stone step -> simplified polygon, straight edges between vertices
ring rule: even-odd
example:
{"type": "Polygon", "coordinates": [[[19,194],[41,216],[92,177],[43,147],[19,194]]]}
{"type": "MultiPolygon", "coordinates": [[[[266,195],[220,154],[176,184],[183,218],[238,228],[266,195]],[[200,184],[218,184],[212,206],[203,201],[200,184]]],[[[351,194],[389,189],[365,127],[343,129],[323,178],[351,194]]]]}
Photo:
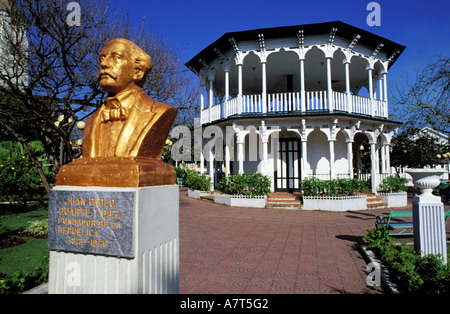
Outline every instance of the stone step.
{"type": "Polygon", "coordinates": [[[267,201],[266,204],[266,206],[302,206],[302,203],[299,201],[267,201]]]}
{"type": "Polygon", "coordinates": [[[275,193],[269,193],[266,205],[267,208],[277,208],[298,209],[302,207],[301,196],[299,193],[292,194],[285,192],[277,192],[275,193]]]}
{"type": "Polygon", "coordinates": [[[367,197],[367,207],[373,209],[379,208],[383,208],[387,207],[388,204],[387,203],[383,203],[382,197],[378,196],[374,194],[368,194],[367,197]]]}

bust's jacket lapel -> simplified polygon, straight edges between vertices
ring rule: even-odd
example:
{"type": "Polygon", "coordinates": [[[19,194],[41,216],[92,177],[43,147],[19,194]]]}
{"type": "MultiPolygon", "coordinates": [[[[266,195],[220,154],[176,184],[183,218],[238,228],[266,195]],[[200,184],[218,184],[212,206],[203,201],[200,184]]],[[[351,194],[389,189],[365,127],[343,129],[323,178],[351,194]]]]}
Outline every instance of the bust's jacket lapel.
{"type": "Polygon", "coordinates": [[[152,122],[155,117],[155,113],[152,108],[154,107],[154,100],[148,97],[144,91],[141,91],[136,97],[134,105],[132,107],[119,136],[115,151],[115,156],[125,156],[134,157],[138,155],[134,148],[142,141],[141,137],[145,135],[144,131],[152,122]],[[129,141],[130,138],[136,137],[137,134],[137,142],[129,141]],[[143,121],[140,123],[137,121],[143,121]]]}

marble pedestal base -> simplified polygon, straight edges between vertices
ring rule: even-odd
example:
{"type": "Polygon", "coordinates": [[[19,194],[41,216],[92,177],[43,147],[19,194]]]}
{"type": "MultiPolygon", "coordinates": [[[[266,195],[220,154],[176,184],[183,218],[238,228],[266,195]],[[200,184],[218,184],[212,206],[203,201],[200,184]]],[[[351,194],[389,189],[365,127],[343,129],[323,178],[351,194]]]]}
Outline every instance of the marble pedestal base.
{"type": "Polygon", "coordinates": [[[177,185],[134,188],[57,186],[51,191],[49,203],[49,239],[50,259],[49,294],[77,293],[75,294],[117,293],[148,294],[179,293],[179,190],[177,185]]]}
{"type": "Polygon", "coordinates": [[[416,195],[413,201],[413,219],[414,245],[415,249],[421,251],[423,256],[430,254],[436,255],[440,254],[444,262],[447,263],[447,255],[446,236],[445,225],[444,206],[439,197],[421,196],[416,195]]]}

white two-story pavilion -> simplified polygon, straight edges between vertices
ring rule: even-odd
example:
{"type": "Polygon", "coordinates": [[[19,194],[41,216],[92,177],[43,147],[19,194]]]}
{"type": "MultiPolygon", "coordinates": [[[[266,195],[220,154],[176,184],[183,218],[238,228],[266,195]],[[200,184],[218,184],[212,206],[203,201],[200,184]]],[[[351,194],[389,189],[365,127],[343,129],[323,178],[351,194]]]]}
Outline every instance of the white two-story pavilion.
{"type": "MultiPolygon", "coordinates": [[[[201,124],[206,136],[208,126],[217,126],[223,134],[223,157],[208,163],[207,172],[217,180],[215,173],[223,169],[226,174],[259,172],[272,178],[273,191],[300,191],[302,179],[313,176],[323,179],[362,177],[361,150],[365,148],[364,154],[370,151],[370,163],[366,174],[375,193],[382,177],[390,174],[389,148],[394,132],[402,124],[389,119],[387,79],[388,71],[405,47],[389,40],[339,21],[324,23],[260,29],[227,33],[200,52],[185,65],[200,78],[201,94],[201,124]]],[[[201,170],[205,160],[214,160],[211,152],[201,155],[201,170]]]]}

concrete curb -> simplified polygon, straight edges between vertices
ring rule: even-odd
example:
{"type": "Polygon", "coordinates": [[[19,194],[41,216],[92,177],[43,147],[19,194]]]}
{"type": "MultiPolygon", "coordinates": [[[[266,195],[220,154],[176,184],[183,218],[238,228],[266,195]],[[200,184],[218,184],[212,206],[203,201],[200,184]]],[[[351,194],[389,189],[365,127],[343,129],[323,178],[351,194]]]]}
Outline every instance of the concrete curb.
{"type": "Polygon", "coordinates": [[[392,294],[400,294],[402,293],[394,282],[391,281],[389,272],[387,269],[370,249],[365,245],[361,244],[359,247],[362,254],[365,259],[365,260],[380,266],[381,281],[384,287],[392,294]]]}
{"type": "Polygon", "coordinates": [[[21,294],[48,294],[48,283],[45,283],[24,292],[21,294]]]}

